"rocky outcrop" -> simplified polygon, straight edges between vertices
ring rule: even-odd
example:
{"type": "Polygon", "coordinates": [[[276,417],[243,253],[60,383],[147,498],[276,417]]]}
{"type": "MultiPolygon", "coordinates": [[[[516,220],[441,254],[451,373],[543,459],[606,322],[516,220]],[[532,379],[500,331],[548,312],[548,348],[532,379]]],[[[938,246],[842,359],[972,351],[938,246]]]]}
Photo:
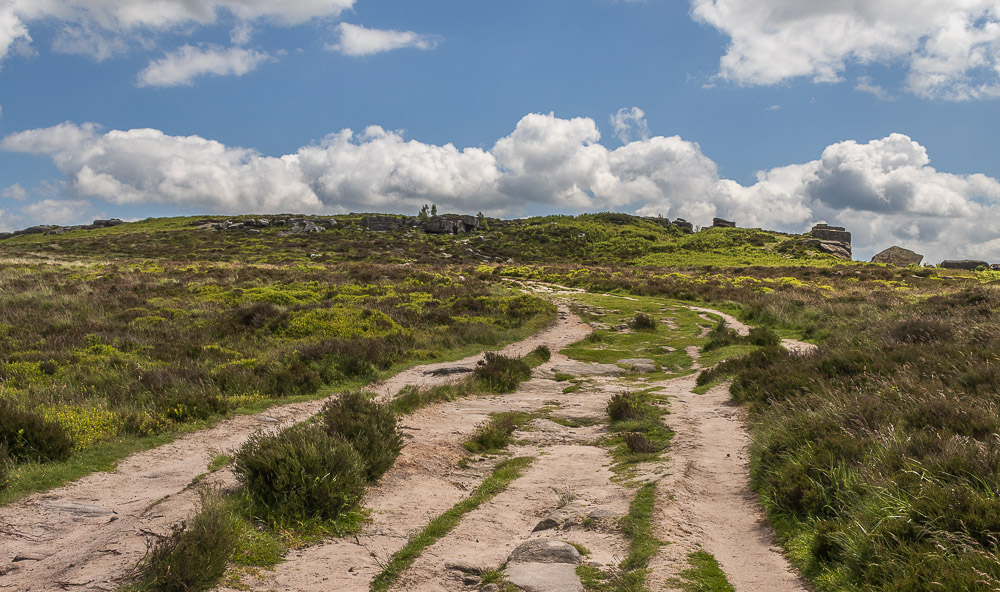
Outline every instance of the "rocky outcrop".
{"type": "Polygon", "coordinates": [[[672,225],[677,227],[683,232],[690,234],[694,232],[693,224],[689,222],[682,218],[678,218],[672,222],[672,225]]]}
{"type": "Polygon", "coordinates": [[[732,228],[736,227],[736,223],[732,221],[727,220],[720,218],[713,218],[713,223],[712,227],[732,228]]]}
{"type": "Polygon", "coordinates": [[[115,218],[107,220],[94,220],[92,224],[86,225],[61,226],[59,225],[38,225],[12,232],[8,232],[0,233],[0,240],[22,235],[44,234],[49,235],[56,235],[75,230],[90,230],[115,226],[126,223],[123,220],[115,218]]]}
{"type": "Polygon", "coordinates": [[[362,218],[362,226],[373,231],[392,231],[403,227],[407,219],[401,217],[380,215],[374,216],[366,216],[362,218]]]}
{"type": "Polygon", "coordinates": [[[911,250],[896,246],[893,246],[886,249],[872,257],[871,262],[876,263],[880,263],[903,267],[910,265],[919,265],[923,258],[923,255],[918,254],[911,250]]]}
{"type": "Polygon", "coordinates": [[[980,266],[989,268],[988,262],[977,260],[946,260],[941,262],[939,267],[949,269],[974,270],[980,266]]]}
{"type": "Polygon", "coordinates": [[[851,233],[846,231],[844,227],[840,227],[830,226],[826,224],[816,224],[810,231],[811,240],[807,240],[806,244],[815,248],[821,252],[833,255],[841,259],[848,260],[852,260],[851,233]]]}

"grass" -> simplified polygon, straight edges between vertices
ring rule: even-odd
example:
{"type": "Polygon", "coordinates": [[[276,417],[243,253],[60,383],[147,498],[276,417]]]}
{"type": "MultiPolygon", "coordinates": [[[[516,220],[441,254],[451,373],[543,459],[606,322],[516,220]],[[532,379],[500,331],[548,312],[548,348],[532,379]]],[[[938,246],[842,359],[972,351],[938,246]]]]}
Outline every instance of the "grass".
{"type": "Polygon", "coordinates": [[[608,427],[610,435],[604,442],[612,447],[612,457],[614,461],[612,469],[619,479],[630,479],[638,465],[656,460],[663,454],[668,447],[674,434],[662,421],[662,416],[669,412],[662,406],[663,397],[655,394],[655,389],[649,389],[645,391],[617,394],[610,399],[607,408],[610,420],[608,427]]]}
{"type": "Polygon", "coordinates": [[[522,475],[534,459],[528,457],[517,457],[499,463],[493,471],[470,496],[431,521],[421,532],[413,536],[403,548],[391,557],[381,572],[373,579],[370,588],[373,592],[387,591],[404,571],[416,560],[425,549],[450,532],[460,521],[462,517],[505,490],[509,484],[522,475]]]}
{"type": "Polygon", "coordinates": [[[639,486],[630,505],[628,514],[620,519],[620,527],[629,545],[628,554],[618,565],[606,572],[595,566],[581,565],[576,568],[576,572],[588,592],[643,592],[647,589],[645,584],[649,562],[664,543],[653,535],[653,521],[657,496],[656,483],[650,482],[639,486]]]}
{"type": "Polygon", "coordinates": [[[681,572],[680,577],[674,580],[671,584],[686,592],[735,592],[735,588],[731,585],[715,559],[710,553],[703,551],[697,551],[688,555],[687,561],[691,567],[681,572]]]}

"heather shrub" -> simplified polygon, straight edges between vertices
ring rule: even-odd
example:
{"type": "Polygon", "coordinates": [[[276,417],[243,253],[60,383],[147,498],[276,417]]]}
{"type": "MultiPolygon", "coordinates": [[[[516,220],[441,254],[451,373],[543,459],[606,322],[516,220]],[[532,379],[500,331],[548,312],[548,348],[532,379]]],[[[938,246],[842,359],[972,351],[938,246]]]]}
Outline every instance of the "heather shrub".
{"type": "Polygon", "coordinates": [[[332,520],[356,508],[363,496],[365,484],[365,465],[357,451],[341,436],[330,436],[321,424],[287,428],[274,434],[256,433],[234,454],[232,469],[259,511],[274,520],[309,520],[314,518],[332,520]]]}
{"type": "Polygon", "coordinates": [[[500,393],[506,393],[515,391],[521,382],[530,378],[531,374],[531,369],[523,360],[506,356],[496,352],[486,352],[483,359],[478,362],[475,371],[475,375],[477,382],[489,391],[500,393]]]}
{"type": "Polygon", "coordinates": [[[642,312],[638,312],[632,320],[628,322],[629,327],[636,331],[655,331],[657,327],[657,322],[653,317],[642,312]]]}
{"type": "Polygon", "coordinates": [[[237,534],[233,518],[223,498],[217,494],[203,495],[201,511],[189,523],[185,529],[185,524],[174,527],[171,533],[159,540],[139,566],[137,587],[141,590],[153,592],[199,592],[212,588],[222,576],[237,544],[237,534]]]}
{"type": "Polygon", "coordinates": [[[663,448],[654,443],[642,432],[638,432],[628,431],[621,434],[622,438],[630,452],[637,453],[657,453],[663,448]]]}
{"type": "Polygon", "coordinates": [[[69,435],[59,424],[45,419],[31,411],[19,408],[13,402],[0,398],[0,445],[4,445],[10,458],[18,462],[33,460],[44,461],[65,459],[72,453],[73,443],[69,435]]]}
{"type": "Polygon", "coordinates": [[[549,361],[551,357],[551,351],[549,347],[543,344],[538,346],[521,359],[530,367],[534,368],[549,361]]]}
{"type": "Polygon", "coordinates": [[[606,407],[607,412],[612,421],[619,421],[637,419],[643,417],[643,404],[639,397],[629,392],[612,395],[606,407]]]}
{"type": "Polygon", "coordinates": [[[10,484],[10,472],[12,464],[7,448],[5,444],[0,443],[0,492],[10,484]]]}
{"type": "Polygon", "coordinates": [[[403,441],[397,417],[390,407],[375,401],[367,394],[361,391],[349,391],[326,404],[321,412],[322,424],[327,434],[334,437],[342,437],[360,454],[364,467],[365,478],[370,482],[375,481],[392,467],[402,448],[403,441]]]}

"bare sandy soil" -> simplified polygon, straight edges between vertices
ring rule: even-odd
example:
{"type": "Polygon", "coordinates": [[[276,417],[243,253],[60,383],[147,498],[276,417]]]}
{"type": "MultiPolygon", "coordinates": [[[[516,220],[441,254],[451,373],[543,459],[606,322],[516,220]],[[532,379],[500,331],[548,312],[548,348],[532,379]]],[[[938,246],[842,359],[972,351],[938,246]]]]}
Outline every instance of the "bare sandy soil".
{"type": "Polygon", "coordinates": [[[718,386],[702,396],[692,393],[695,376],[675,380],[664,386],[671,399],[671,413],[665,421],[676,433],[672,443],[668,475],[658,482],[659,499],[656,536],[673,544],[663,547],[651,564],[650,589],[662,590],[669,580],[688,567],[686,559],[691,552],[703,549],[714,555],[736,591],[786,592],[806,590],[774,542],[774,534],[749,486],[747,450],[749,443],[742,409],[730,405],[727,386],[718,386]]]}
{"type": "MultiPolygon", "coordinates": [[[[127,457],[115,471],[92,474],[66,486],[34,495],[0,509],[0,590],[34,591],[49,590],[116,590],[117,580],[144,556],[148,543],[194,513],[200,499],[196,488],[189,487],[194,479],[205,471],[213,455],[237,449],[255,430],[273,430],[305,419],[319,411],[325,401],[318,400],[276,407],[258,415],[233,417],[210,429],[182,436],[172,443],[127,457]]],[[[582,337],[587,329],[563,307],[555,324],[526,340],[504,348],[504,353],[522,355],[543,342],[555,350],[582,337]]],[[[482,356],[473,356],[460,361],[414,367],[372,388],[387,396],[407,384],[430,385],[454,380],[454,376],[425,374],[444,366],[473,366],[482,356]]],[[[232,483],[232,474],[223,469],[202,483],[232,483]]]]}

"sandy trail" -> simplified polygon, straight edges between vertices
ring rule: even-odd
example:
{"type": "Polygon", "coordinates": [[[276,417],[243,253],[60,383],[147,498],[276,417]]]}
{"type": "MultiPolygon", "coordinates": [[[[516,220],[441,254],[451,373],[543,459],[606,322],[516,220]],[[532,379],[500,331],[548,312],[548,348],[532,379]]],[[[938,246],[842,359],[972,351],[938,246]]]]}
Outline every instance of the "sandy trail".
{"type": "MultiPolygon", "coordinates": [[[[189,487],[193,479],[204,472],[213,455],[238,448],[254,431],[275,429],[303,420],[319,411],[325,401],[317,400],[271,408],[262,414],[233,417],[212,428],[183,436],[172,443],[147,451],[136,453],[120,462],[116,471],[94,473],[68,485],[33,495],[0,509],[0,590],[34,591],[71,589],[81,591],[116,590],[117,580],[144,556],[148,543],[194,513],[200,496],[194,487],[189,487]]],[[[559,319],[546,330],[502,350],[509,354],[522,354],[545,342],[553,351],[583,337],[588,329],[564,307],[560,307],[559,319]]],[[[372,387],[386,397],[408,384],[429,385],[453,381],[455,376],[436,376],[425,372],[456,365],[474,367],[480,355],[453,362],[417,366],[372,387]]],[[[223,469],[205,481],[231,484],[232,474],[223,469]]]]}
{"type": "MultiPolygon", "coordinates": [[[[665,421],[675,432],[671,447],[668,475],[658,482],[657,536],[670,543],[651,562],[649,589],[670,589],[668,582],[687,567],[686,556],[699,548],[713,554],[737,592],[789,592],[807,590],[774,541],[774,533],[749,485],[748,450],[750,439],[746,427],[744,410],[731,404],[727,385],[717,386],[704,395],[693,394],[696,375],[658,383],[671,398],[671,413],[665,421]]],[[[729,317],[726,324],[737,330],[747,327],[729,317]]],[[[794,342],[802,353],[815,346],[794,342]]],[[[696,308],[701,311],[728,316],[713,310],[696,308]]],[[[689,351],[695,358],[698,351],[689,351]]]]}
{"type": "MultiPolygon", "coordinates": [[[[584,365],[554,353],[550,362],[536,369],[534,378],[523,384],[516,393],[500,396],[471,397],[430,406],[403,419],[404,433],[412,435],[395,465],[368,495],[365,505],[372,511],[371,520],[357,537],[344,537],[294,551],[272,572],[266,572],[258,582],[244,581],[252,590],[365,592],[388,558],[433,519],[469,495],[495,465],[497,458],[473,463],[465,470],[457,462],[467,455],[461,445],[490,414],[505,411],[535,411],[545,406],[556,407],[552,416],[601,418],[614,387],[589,388],[575,393],[561,393],[567,383],[554,381],[551,367],[570,368],[584,365]]],[[[627,509],[628,492],[620,487],[608,485],[607,452],[587,444],[600,436],[600,426],[571,428],[540,418],[516,436],[527,440],[510,450],[515,455],[537,455],[543,447],[546,453],[506,492],[464,518],[454,531],[426,551],[395,588],[401,590],[454,590],[463,589],[462,572],[445,565],[470,565],[476,567],[497,567],[514,547],[528,538],[537,522],[562,504],[564,524],[599,509],[619,515],[627,509]]],[[[600,556],[610,562],[621,544],[613,528],[583,532],[576,533],[581,543],[603,551],[600,556]]],[[[568,343],[584,337],[591,329],[577,320],[568,343]]]]}

